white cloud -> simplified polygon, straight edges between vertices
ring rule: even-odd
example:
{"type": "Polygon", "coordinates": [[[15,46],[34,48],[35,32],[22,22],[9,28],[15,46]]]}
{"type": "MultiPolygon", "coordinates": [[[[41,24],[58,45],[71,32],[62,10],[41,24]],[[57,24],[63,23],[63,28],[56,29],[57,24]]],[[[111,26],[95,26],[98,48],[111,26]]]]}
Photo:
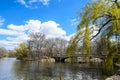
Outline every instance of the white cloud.
{"type": "Polygon", "coordinates": [[[16,0],[19,2],[24,5],[26,5],[26,4],[25,0],[16,0]]]}
{"type": "Polygon", "coordinates": [[[20,25],[18,26],[13,24],[9,24],[11,25],[8,25],[8,29],[15,31],[22,32],[26,29],[25,28],[24,25],[20,25]]]}
{"type": "Polygon", "coordinates": [[[25,42],[29,39],[28,35],[32,32],[40,32],[46,35],[47,38],[63,38],[67,40],[71,40],[70,39],[72,35],[66,36],[66,31],[61,28],[60,26],[61,25],[55,22],[56,21],[53,21],[49,20],[51,21],[42,22],[39,20],[34,20],[32,19],[27,21],[26,20],[25,24],[21,25],[17,25],[13,24],[8,25],[6,29],[0,28],[0,35],[4,35],[4,36],[6,35],[7,36],[6,39],[2,40],[0,40],[0,46],[3,45],[7,48],[10,49],[10,46],[12,46],[11,50],[12,49],[17,45],[17,44],[21,42],[25,42]]]}
{"type": "Polygon", "coordinates": [[[53,21],[48,21],[43,23],[42,22],[40,32],[44,33],[48,38],[52,38],[61,37],[66,35],[66,31],[65,31],[61,28],[58,26],[60,25],[53,21]]]}
{"type": "Polygon", "coordinates": [[[37,0],[40,2],[44,5],[49,5],[49,1],[51,0],[37,0]]]}
{"type": "Polygon", "coordinates": [[[22,42],[26,42],[29,38],[28,35],[24,34],[25,35],[21,35],[16,37],[7,37],[7,40],[12,41],[14,41],[18,43],[22,42]]]}
{"type": "Polygon", "coordinates": [[[29,33],[34,32],[39,32],[40,31],[41,21],[37,20],[30,20],[25,22],[27,23],[23,26],[28,30],[29,30],[29,33]]]}
{"type": "Polygon", "coordinates": [[[23,0],[18,0],[16,1],[23,5],[27,8],[38,8],[38,5],[41,4],[45,6],[48,6],[50,1],[51,0],[25,0],[27,1],[23,0]]]}
{"type": "Polygon", "coordinates": [[[25,0],[18,0],[16,1],[23,5],[27,8],[31,7],[28,5],[27,4],[25,0]]]}
{"type": "Polygon", "coordinates": [[[24,34],[23,32],[20,32],[8,29],[0,29],[0,34],[3,35],[16,36],[24,34]]]}
{"type": "Polygon", "coordinates": [[[74,18],[69,21],[71,21],[71,25],[74,26],[75,24],[75,27],[78,23],[79,22],[77,18],[74,18]]]}
{"type": "Polygon", "coordinates": [[[76,34],[74,33],[72,34],[68,35],[70,36],[65,36],[62,38],[68,41],[70,41],[70,40],[72,37],[73,36],[76,34]]]}
{"type": "Polygon", "coordinates": [[[41,3],[46,6],[49,5],[50,0],[29,0],[28,3],[31,4],[37,3],[41,3]]]}
{"type": "Polygon", "coordinates": [[[0,40],[0,46],[5,47],[7,49],[14,49],[14,47],[16,47],[19,43],[14,41],[2,40],[0,40]]]}
{"type": "Polygon", "coordinates": [[[3,19],[0,15],[0,26],[2,26],[5,20],[6,19],[3,19]]]}
{"type": "Polygon", "coordinates": [[[49,5],[49,1],[51,0],[29,0],[29,4],[38,3],[40,2],[41,3],[44,5],[49,5]]]}

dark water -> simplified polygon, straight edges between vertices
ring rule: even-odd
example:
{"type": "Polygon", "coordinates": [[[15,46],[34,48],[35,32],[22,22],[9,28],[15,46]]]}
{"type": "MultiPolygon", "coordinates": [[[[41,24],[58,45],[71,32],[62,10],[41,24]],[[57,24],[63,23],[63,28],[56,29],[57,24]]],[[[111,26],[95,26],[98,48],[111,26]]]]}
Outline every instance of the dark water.
{"type": "Polygon", "coordinates": [[[21,61],[17,60],[14,58],[2,58],[4,59],[0,59],[0,80],[104,80],[106,75],[106,70],[105,72],[102,66],[102,64],[94,64],[96,63],[92,64],[89,63],[85,64],[75,64],[59,63],[41,63],[37,61],[21,61]]]}

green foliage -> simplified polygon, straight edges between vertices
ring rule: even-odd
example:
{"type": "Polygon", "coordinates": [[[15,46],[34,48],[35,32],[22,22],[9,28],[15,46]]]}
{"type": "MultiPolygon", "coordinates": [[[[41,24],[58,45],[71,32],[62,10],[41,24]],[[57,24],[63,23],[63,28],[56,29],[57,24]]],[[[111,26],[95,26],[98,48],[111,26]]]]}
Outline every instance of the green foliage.
{"type": "Polygon", "coordinates": [[[82,39],[82,36],[81,36],[84,31],[82,30],[79,31],[73,36],[72,37],[67,48],[66,52],[68,56],[70,56],[74,54],[75,54],[76,50],[77,50],[79,41],[82,39]]]}
{"type": "Polygon", "coordinates": [[[89,29],[90,28],[86,27],[84,38],[83,43],[84,52],[83,53],[85,52],[89,57],[90,55],[90,34],[89,29]]]}
{"type": "Polygon", "coordinates": [[[73,55],[77,49],[77,44],[70,44],[67,48],[66,52],[69,57],[73,55]]]}
{"type": "Polygon", "coordinates": [[[95,2],[87,5],[86,6],[80,16],[81,18],[81,20],[78,26],[78,31],[87,26],[92,25],[97,25],[99,29],[98,33],[100,33],[100,32],[105,36],[107,35],[108,37],[112,36],[112,35],[114,32],[118,34],[120,34],[120,26],[119,28],[120,24],[120,7],[119,8],[117,4],[119,4],[120,5],[120,2],[118,2],[116,3],[110,0],[105,1],[101,0],[99,0],[95,2]]]}
{"type": "Polygon", "coordinates": [[[118,36],[120,36],[120,2],[117,1],[119,0],[97,0],[92,3],[90,3],[85,6],[80,14],[80,18],[81,18],[77,28],[77,31],[73,38],[71,40],[67,50],[69,50],[66,52],[72,53],[74,52],[75,53],[76,48],[77,50],[77,46],[80,42],[80,40],[82,44],[83,42],[83,53],[84,51],[89,54],[90,54],[90,40],[94,39],[97,36],[105,37],[107,41],[105,42],[109,43],[107,45],[107,50],[106,67],[107,65],[109,69],[110,69],[114,68],[110,65],[113,65],[113,61],[114,55],[118,55],[119,54],[118,47],[118,45],[117,47],[119,41],[118,40],[118,36]],[[92,36],[91,33],[91,29],[90,25],[96,25],[98,28],[98,33],[92,36]],[[116,36],[116,45],[114,45],[110,42],[111,38],[114,38],[112,37],[116,36]]]}
{"type": "Polygon", "coordinates": [[[113,70],[113,59],[110,53],[108,53],[105,64],[105,68],[108,70],[113,70]]]}
{"type": "Polygon", "coordinates": [[[28,50],[26,44],[27,43],[21,43],[20,43],[18,48],[17,46],[14,50],[14,53],[16,57],[21,58],[27,57],[28,50]]]}
{"type": "Polygon", "coordinates": [[[68,55],[72,55],[75,54],[76,51],[79,47],[79,45],[80,47],[83,41],[83,51],[82,49],[83,52],[81,53],[86,54],[89,56],[90,54],[90,31],[88,31],[92,29],[88,27],[85,27],[85,28],[78,31],[77,32],[71,39],[66,52],[68,55]]]}
{"type": "Polygon", "coordinates": [[[108,48],[106,61],[105,62],[105,66],[107,70],[112,70],[113,68],[113,56],[115,52],[115,48],[112,43],[108,40],[107,44],[108,48]]]}

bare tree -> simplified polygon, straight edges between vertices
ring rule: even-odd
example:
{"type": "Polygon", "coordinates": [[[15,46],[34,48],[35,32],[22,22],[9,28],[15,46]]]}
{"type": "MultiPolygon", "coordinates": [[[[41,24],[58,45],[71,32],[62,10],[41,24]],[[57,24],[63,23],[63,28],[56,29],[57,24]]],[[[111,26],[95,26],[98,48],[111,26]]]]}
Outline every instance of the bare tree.
{"type": "Polygon", "coordinates": [[[57,38],[55,39],[46,39],[45,35],[41,33],[31,33],[30,36],[30,40],[29,38],[28,42],[29,56],[35,58],[40,58],[44,56],[53,57],[51,56],[56,56],[65,55],[66,48],[68,43],[67,42],[66,40],[57,38]]]}
{"type": "Polygon", "coordinates": [[[30,39],[28,41],[29,51],[34,57],[38,56],[37,57],[43,56],[45,54],[42,54],[42,49],[43,49],[45,45],[44,46],[45,40],[45,35],[41,33],[31,33],[30,35],[30,39]]]}
{"type": "Polygon", "coordinates": [[[47,54],[45,55],[51,57],[54,55],[53,52],[53,48],[55,44],[54,45],[53,39],[47,39],[46,41],[46,45],[45,49],[47,54]]]}
{"type": "Polygon", "coordinates": [[[57,38],[55,39],[54,40],[53,52],[56,57],[57,56],[65,55],[66,50],[68,42],[66,40],[57,38]]]}

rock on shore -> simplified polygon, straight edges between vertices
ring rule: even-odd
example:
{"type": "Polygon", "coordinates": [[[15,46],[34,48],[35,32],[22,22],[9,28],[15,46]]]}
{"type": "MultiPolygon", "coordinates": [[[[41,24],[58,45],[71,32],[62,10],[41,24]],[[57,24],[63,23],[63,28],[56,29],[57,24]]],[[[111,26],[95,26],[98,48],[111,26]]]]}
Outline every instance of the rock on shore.
{"type": "Polygon", "coordinates": [[[120,75],[115,75],[111,76],[105,79],[106,80],[120,80],[120,75]]]}
{"type": "Polygon", "coordinates": [[[41,59],[38,61],[43,62],[47,62],[54,63],[55,61],[55,59],[50,57],[45,57],[41,59]]]}
{"type": "Polygon", "coordinates": [[[103,60],[99,58],[94,58],[90,59],[90,62],[96,62],[100,63],[104,61],[103,60]]]}
{"type": "Polygon", "coordinates": [[[91,59],[87,57],[86,58],[78,57],[77,60],[79,62],[95,62],[99,63],[103,62],[103,60],[99,58],[91,58],[91,59]]]}

